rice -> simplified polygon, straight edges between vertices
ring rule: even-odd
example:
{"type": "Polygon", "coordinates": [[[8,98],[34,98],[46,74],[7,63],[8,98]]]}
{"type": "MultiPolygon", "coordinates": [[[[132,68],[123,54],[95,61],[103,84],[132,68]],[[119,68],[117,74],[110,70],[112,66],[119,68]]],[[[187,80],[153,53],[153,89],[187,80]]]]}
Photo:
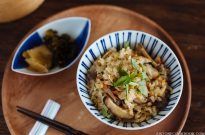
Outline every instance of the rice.
{"type": "Polygon", "coordinates": [[[159,57],[155,61],[149,56],[145,50],[142,45],[138,45],[138,47],[135,51],[128,47],[122,49],[118,51],[114,48],[112,48],[106,52],[103,56],[98,58],[93,64],[90,69],[88,73],[88,77],[91,99],[99,110],[104,116],[108,118],[117,119],[123,121],[130,121],[138,123],[145,121],[156,115],[159,111],[165,107],[167,103],[169,97],[170,91],[168,84],[168,71],[162,63],[159,57]]]}

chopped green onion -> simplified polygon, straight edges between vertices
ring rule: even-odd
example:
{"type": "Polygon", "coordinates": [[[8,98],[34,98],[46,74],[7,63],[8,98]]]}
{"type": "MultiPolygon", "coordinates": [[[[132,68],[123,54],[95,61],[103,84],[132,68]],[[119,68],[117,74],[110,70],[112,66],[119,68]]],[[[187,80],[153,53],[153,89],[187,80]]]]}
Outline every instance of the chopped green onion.
{"type": "Polygon", "coordinates": [[[125,85],[126,89],[126,99],[128,99],[128,94],[129,90],[128,92],[129,88],[128,84],[125,85]]]}
{"type": "Polygon", "coordinates": [[[103,105],[101,111],[102,115],[108,118],[109,118],[113,115],[109,113],[108,110],[107,106],[103,105]]]}
{"type": "Polygon", "coordinates": [[[142,95],[143,94],[146,98],[148,95],[148,90],[146,84],[146,82],[144,80],[137,83],[140,85],[138,88],[142,95]]]}
{"type": "Polygon", "coordinates": [[[146,83],[143,79],[142,81],[139,81],[138,84],[142,86],[147,84],[146,83]]]}
{"type": "Polygon", "coordinates": [[[148,96],[148,91],[146,86],[139,86],[139,89],[142,94],[146,97],[148,96]]]}
{"type": "Polygon", "coordinates": [[[129,74],[124,70],[121,68],[120,69],[119,67],[118,72],[120,76],[125,76],[129,74]]]}
{"type": "Polygon", "coordinates": [[[136,69],[138,69],[138,65],[135,59],[132,58],[131,60],[132,66],[136,69]]]}
{"type": "Polygon", "coordinates": [[[132,86],[137,86],[138,84],[139,83],[131,82],[128,84],[132,86]]]}
{"type": "Polygon", "coordinates": [[[127,49],[130,45],[129,46],[130,42],[128,41],[124,42],[125,49],[126,47],[127,49]]]}
{"type": "Polygon", "coordinates": [[[131,80],[131,79],[128,75],[128,79],[123,83],[124,85],[128,84],[131,80]]]}
{"type": "Polygon", "coordinates": [[[147,72],[142,72],[141,74],[141,78],[144,80],[148,79],[148,77],[146,73],[147,72]]]}
{"type": "Polygon", "coordinates": [[[108,109],[104,104],[101,110],[102,115],[106,117],[108,115],[107,110],[108,112],[108,109]]]}
{"type": "Polygon", "coordinates": [[[138,89],[136,90],[137,94],[141,94],[141,93],[138,89]]]}
{"type": "Polygon", "coordinates": [[[130,77],[128,75],[126,76],[122,76],[115,82],[113,84],[114,87],[124,84],[126,82],[128,82],[126,81],[130,79],[130,77]]]}
{"type": "Polygon", "coordinates": [[[130,74],[130,78],[133,79],[137,76],[137,72],[133,72],[130,74]]]}
{"type": "Polygon", "coordinates": [[[116,87],[116,86],[129,84],[137,75],[137,71],[133,72],[132,73],[128,75],[128,74],[125,70],[119,69],[119,71],[118,71],[120,75],[123,75],[121,77],[117,79],[117,81],[113,83],[113,86],[116,87]]]}

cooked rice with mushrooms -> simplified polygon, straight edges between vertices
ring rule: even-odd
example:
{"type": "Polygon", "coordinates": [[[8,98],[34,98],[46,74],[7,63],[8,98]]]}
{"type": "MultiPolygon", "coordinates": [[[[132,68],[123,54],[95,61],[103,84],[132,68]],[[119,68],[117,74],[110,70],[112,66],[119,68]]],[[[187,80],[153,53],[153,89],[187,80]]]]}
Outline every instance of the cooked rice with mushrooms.
{"type": "Polygon", "coordinates": [[[125,47],[118,51],[114,48],[112,48],[101,57],[98,58],[93,64],[88,72],[88,79],[90,91],[91,99],[99,110],[105,117],[125,121],[130,121],[138,123],[145,121],[156,115],[160,110],[164,108],[167,104],[171,89],[168,85],[168,71],[163,64],[159,56],[154,61],[145,50],[143,46],[139,44],[134,51],[129,47],[125,47]]]}

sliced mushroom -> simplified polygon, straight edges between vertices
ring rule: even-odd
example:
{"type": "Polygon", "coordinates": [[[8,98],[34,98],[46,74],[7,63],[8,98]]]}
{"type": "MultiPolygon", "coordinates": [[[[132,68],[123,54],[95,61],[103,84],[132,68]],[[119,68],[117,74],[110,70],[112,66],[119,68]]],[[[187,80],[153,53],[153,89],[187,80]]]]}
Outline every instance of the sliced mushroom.
{"type": "Polygon", "coordinates": [[[159,64],[163,63],[162,62],[161,58],[162,57],[158,56],[155,58],[155,62],[159,64]]]}
{"type": "Polygon", "coordinates": [[[116,104],[117,100],[113,93],[112,92],[112,91],[108,88],[104,90],[106,94],[107,94],[113,99],[116,104]]]}
{"type": "Polygon", "coordinates": [[[118,103],[118,98],[115,96],[110,88],[111,87],[105,84],[103,86],[104,91],[108,96],[112,98],[112,100],[116,103],[118,103]]]}
{"type": "Polygon", "coordinates": [[[156,105],[159,110],[161,110],[165,107],[167,106],[169,97],[170,97],[170,93],[169,90],[166,90],[165,95],[162,99],[162,101],[157,101],[157,99],[154,103],[154,105],[156,105]]]}
{"type": "Polygon", "coordinates": [[[92,80],[96,79],[97,75],[96,66],[94,64],[90,69],[87,74],[87,77],[89,81],[92,80]]]}
{"type": "Polygon", "coordinates": [[[137,53],[140,55],[142,55],[150,60],[151,60],[152,63],[156,68],[157,64],[153,59],[152,59],[143,46],[144,45],[139,44],[136,48],[137,53]]]}
{"type": "Polygon", "coordinates": [[[111,99],[111,98],[108,97],[105,99],[105,103],[108,108],[108,110],[109,108],[111,112],[118,117],[122,119],[130,119],[134,117],[134,115],[131,115],[128,110],[122,108],[115,104],[111,99]]]}
{"type": "Polygon", "coordinates": [[[107,54],[104,54],[102,58],[104,58],[104,59],[108,56],[114,52],[116,52],[116,48],[112,48],[110,49],[105,53],[107,54]]]}
{"type": "Polygon", "coordinates": [[[150,79],[153,79],[159,76],[159,72],[153,67],[149,64],[144,65],[146,66],[146,72],[150,79]]]}
{"type": "Polygon", "coordinates": [[[149,59],[145,57],[139,56],[138,55],[137,60],[138,62],[142,64],[150,63],[153,62],[149,59]]]}

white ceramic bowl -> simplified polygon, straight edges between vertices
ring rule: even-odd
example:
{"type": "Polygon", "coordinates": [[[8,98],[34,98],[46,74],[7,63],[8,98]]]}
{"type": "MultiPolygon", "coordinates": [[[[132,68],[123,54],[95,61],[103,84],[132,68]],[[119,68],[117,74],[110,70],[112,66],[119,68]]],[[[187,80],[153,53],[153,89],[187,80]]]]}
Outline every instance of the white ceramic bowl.
{"type": "Polygon", "coordinates": [[[87,18],[81,17],[68,17],[70,18],[65,18],[56,20],[49,23],[39,28],[33,32],[26,38],[20,44],[15,53],[13,58],[12,63],[11,69],[16,72],[29,75],[36,76],[42,76],[57,73],[68,68],[73,64],[74,64],[79,57],[83,51],[88,41],[90,34],[91,25],[91,21],[87,18]],[[27,65],[24,58],[22,56],[22,52],[23,52],[34,47],[39,45],[42,43],[42,39],[44,35],[46,30],[50,29],[57,30],[58,34],[64,34],[64,33],[68,34],[71,38],[75,40],[76,44],[78,47],[78,53],[76,57],[70,61],[69,62],[66,67],[60,68],[61,67],[56,67],[52,69],[47,73],[40,73],[32,71],[27,69],[27,65]]]}
{"type": "Polygon", "coordinates": [[[92,115],[102,122],[110,126],[121,129],[130,130],[137,130],[147,128],[157,124],[169,116],[172,111],[174,110],[178,103],[182,93],[183,87],[183,75],[180,63],[179,63],[178,59],[172,50],[162,41],[156,37],[147,33],[139,31],[129,30],[122,30],[124,31],[119,31],[108,34],[102,37],[96,41],[86,50],[81,59],[78,66],[76,78],[77,84],[77,88],[81,99],[83,103],[92,115]],[[103,55],[108,49],[112,47],[119,48],[123,47],[126,40],[130,43],[131,48],[134,48],[138,43],[142,43],[149,54],[154,58],[157,56],[161,57],[163,62],[165,63],[166,67],[170,69],[170,75],[169,77],[171,82],[170,85],[173,89],[173,91],[170,96],[168,105],[154,117],[142,123],[138,124],[131,122],[122,122],[106,118],[102,115],[100,113],[91,100],[87,87],[87,82],[86,75],[94,60],[98,57],[103,55]]]}

